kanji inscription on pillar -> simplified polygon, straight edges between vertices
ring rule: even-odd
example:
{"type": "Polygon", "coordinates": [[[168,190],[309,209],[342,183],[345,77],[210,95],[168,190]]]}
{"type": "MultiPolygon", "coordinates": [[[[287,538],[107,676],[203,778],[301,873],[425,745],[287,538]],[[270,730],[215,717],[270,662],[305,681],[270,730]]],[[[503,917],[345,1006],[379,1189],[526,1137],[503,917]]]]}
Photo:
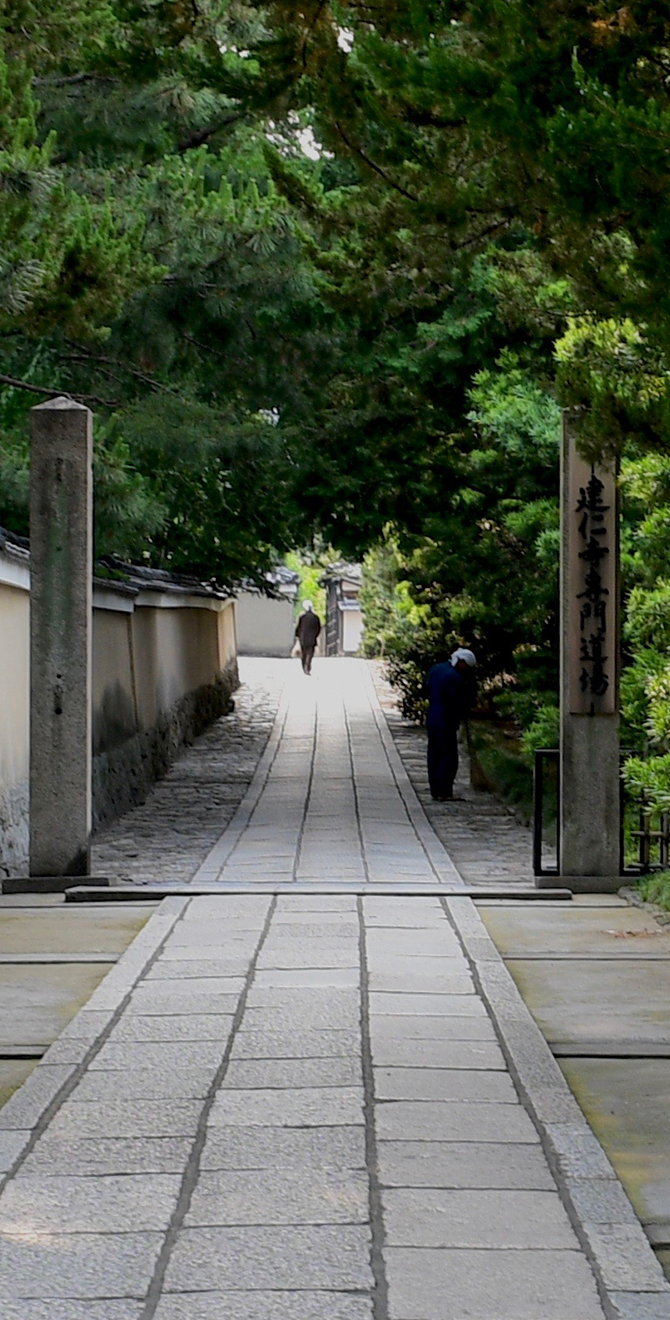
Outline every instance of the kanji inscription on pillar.
{"type": "Polygon", "coordinates": [[[618,545],[616,476],[613,468],[593,464],[573,453],[570,472],[569,553],[569,620],[570,710],[572,714],[598,715],[615,713],[617,707],[617,567],[618,545]]]}

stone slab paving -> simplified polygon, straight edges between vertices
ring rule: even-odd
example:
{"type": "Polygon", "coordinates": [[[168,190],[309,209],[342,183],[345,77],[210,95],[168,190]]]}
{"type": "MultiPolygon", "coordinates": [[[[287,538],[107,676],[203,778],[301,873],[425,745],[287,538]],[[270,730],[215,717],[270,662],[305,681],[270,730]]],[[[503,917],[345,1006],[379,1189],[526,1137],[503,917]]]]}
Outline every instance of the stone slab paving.
{"type": "Polygon", "coordinates": [[[248,793],[226,829],[192,876],[195,885],[236,885],[347,882],[353,884],[462,885],[461,877],[426,819],[391,738],[375,692],[368,663],[350,660],[329,660],[316,666],[311,679],[304,676],[297,665],[283,661],[284,685],[274,727],[248,793]]]}
{"type": "Polygon", "coordinates": [[[670,1290],[610,1165],[574,1100],[468,896],[455,893],[459,874],[427,824],[383,721],[366,665],[324,661],[310,681],[288,673],[273,729],[244,799],[206,855],[193,846],[188,866],[228,885],[227,892],[167,898],[0,1116],[0,1316],[25,1320],[392,1320],[657,1320],[670,1316],[670,1290]],[[267,876],[268,856],[283,886],[276,895],[253,891],[267,876]],[[330,878],[350,874],[361,893],[328,893],[330,878]],[[302,876],[319,881],[324,893],[294,892],[302,876]],[[364,894],[372,878],[388,887],[387,894],[364,894]],[[420,893],[427,876],[445,895],[420,893]],[[398,883],[417,891],[400,898],[398,883]]]}
{"type": "MultiPolygon", "coordinates": [[[[593,1274],[561,1197],[535,1125],[519,1095],[496,1037],[496,1026],[472,978],[472,967],[446,903],[435,897],[381,898],[342,895],[333,900],[287,893],[275,896],[245,894],[169,899],[145,928],[142,956],[121,958],[105,1009],[84,1007],[73,1025],[87,1052],[75,1068],[43,1061],[34,1072],[42,1085],[3,1119],[6,1135],[17,1134],[13,1165],[0,1193],[0,1314],[27,1317],[82,1314],[123,1320],[274,1317],[278,1320],[525,1320],[601,1320],[604,1313],[593,1274]],[[199,964],[204,930],[218,939],[207,951],[208,976],[180,979],[177,948],[199,964]],[[396,960],[402,969],[402,989],[374,990],[396,960]],[[168,996],[165,1016],[153,997],[158,988],[168,996]]],[[[615,1279],[626,1294],[650,1287],[648,1275],[626,1279],[620,1267],[615,1279]]]]}

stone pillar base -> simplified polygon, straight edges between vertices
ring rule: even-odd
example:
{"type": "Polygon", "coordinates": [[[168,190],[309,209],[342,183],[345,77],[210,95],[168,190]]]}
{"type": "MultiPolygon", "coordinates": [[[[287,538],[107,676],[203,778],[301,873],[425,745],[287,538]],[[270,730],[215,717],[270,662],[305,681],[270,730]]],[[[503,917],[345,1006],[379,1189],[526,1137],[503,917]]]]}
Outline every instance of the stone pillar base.
{"type": "Polygon", "coordinates": [[[112,882],[108,877],[93,877],[89,875],[60,875],[56,876],[24,876],[4,877],[0,886],[2,894],[62,893],[76,885],[94,885],[102,887],[109,887],[112,882]]]}
{"type": "Polygon", "coordinates": [[[572,893],[615,893],[626,884],[626,877],[618,874],[614,875],[547,875],[535,877],[535,888],[544,889],[558,887],[571,890],[572,893]]]}

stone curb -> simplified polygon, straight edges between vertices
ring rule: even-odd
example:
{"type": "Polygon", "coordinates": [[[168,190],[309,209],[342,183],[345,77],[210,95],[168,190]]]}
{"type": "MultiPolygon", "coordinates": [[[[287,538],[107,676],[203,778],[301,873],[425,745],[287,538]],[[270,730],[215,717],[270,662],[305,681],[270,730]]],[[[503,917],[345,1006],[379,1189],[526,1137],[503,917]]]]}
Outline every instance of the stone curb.
{"type": "Polygon", "coordinates": [[[603,1307],[608,1320],[670,1320],[670,1287],[630,1202],[610,1162],[576,1102],[559,1067],[478,914],[473,900],[465,896],[445,897],[442,902],[462,942],[478,986],[496,1028],[513,1079],[536,1126],[574,1228],[596,1276],[603,1307]]]}
{"type": "Polygon", "coordinates": [[[670,912],[651,901],[643,899],[632,886],[626,885],[619,889],[618,894],[627,904],[650,914],[659,925],[663,927],[670,925],[670,912]]]}
{"type": "Polygon", "coordinates": [[[397,749],[382,708],[370,672],[366,669],[365,678],[372,711],[393,776],[413,827],[431,865],[440,882],[461,888],[464,883],[460,873],[427,818],[397,749]]]}
{"type": "Polygon", "coordinates": [[[278,707],[268,739],[248,788],[227,826],[188,882],[194,886],[204,885],[215,881],[236,846],[258,803],[276,756],[288,713],[290,691],[289,684],[284,683],[278,707]]]}
{"type": "Polygon", "coordinates": [[[0,1111],[0,1191],[12,1176],[55,1113],[74,1088],[115,1024],[134,986],[153,961],[190,901],[186,898],[167,897],[80,1010],[46,1052],[31,1074],[0,1111]]]}

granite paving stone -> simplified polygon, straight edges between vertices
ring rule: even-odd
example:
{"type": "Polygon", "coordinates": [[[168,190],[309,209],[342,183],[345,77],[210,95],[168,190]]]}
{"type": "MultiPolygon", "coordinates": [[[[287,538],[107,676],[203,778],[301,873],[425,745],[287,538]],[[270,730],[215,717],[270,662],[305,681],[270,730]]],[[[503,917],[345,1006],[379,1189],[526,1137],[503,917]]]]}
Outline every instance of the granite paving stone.
{"type": "Polygon", "coordinates": [[[109,1137],[62,1137],[50,1127],[37,1142],[18,1170],[17,1180],[38,1175],[42,1178],[64,1176],[100,1178],[109,1175],[140,1174],[144,1175],[182,1173],[186,1166],[193,1144],[192,1137],[109,1137]]]}
{"type": "Polygon", "coordinates": [[[154,1320],[223,1320],[287,1320],[373,1320],[372,1302],[368,1297],[349,1295],[340,1292],[302,1291],[291,1293],[274,1291],[248,1292],[225,1292],[164,1294],[157,1308],[154,1320]]]}
{"type": "Polygon", "coordinates": [[[50,1177],[28,1176],[17,1179],[8,1185],[0,1201],[0,1237],[25,1239],[26,1235],[57,1233],[122,1233],[166,1230],[176,1206],[181,1180],[177,1175],[142,1175],[79,1178],[67,1175],[50,1177]]]}
{"type": "Polygon", "coordinates": [[[294,1008],[248,1005],[245,1011],[244,1023],[248,1032],[273,1032],[289,1035],[293,1030],[298,1035],[306,1033],[326,1035],[332,1032],[339,1033],[357,1031],[360,1020],[360,1006],[353,1003],[345,1007],[327,1002],[313,1002],[310,995],[297,1000],[294,1008]]]}
{"type": "Polygon", "coordinates": [[[0,1174],[4,1173],[11,1168],[23,1148],[30,1134],[30,1129],[0,1131],[0,1174]]]}
{"type": "Polygon", "coordinates": [[[148,1069],[154,1067],[162,1071],[180,1068],[191,1068],[204,1071],[209,1070],[213,1073],[220,1064],[223,1051],[219,1041],[193,1041],[173,1043],[162,1042],[107,1042],[91,1062],[90,1071],[125,1071],[139,1068],[148,1069]]]}
{"type": "Polygon", "coordinates": [[[395,971],[380,972],[370,971],[369,986],[373,994],[384,993],[432,997],[437,995],[472,994],[474,989],[472,977],[465,968],[461,971],[439,973],[419,973],[416,977],[410,973],[395,971]]]}
{"type": "Polygon", "coordinates": [[[596,1251],[599,1265],[607,1285],[611,1290],[646,1291],[658,1291],[664,1286],[665,1280],[661,1264],[647,1246],[647,1242],[640,1223],[605,1225],[585,1222],[583,1226],[592,1245],[596,1251]]]}
{"type": "Polygon", "coordinates": [[[502,1249],[529,1249],[534,1248],[577,1249],[577,1241],[557,1192],[508,1190],[433,1189],[386,1189],[382,1195],[387,1241],[391,1246],[502,1249]]]}
{"type": "Polygon", "coordinates": [[[267,1126],[222,1128],[209,1127],[201,1158],[201,1169],[208,1170],[299,1169],[308,1177],[316,1167],[324,1170],[363,1169],[366,1161],[364,1127],[351,1125],[284,1128],[267,1126]]]}
{"type": "Polygon", "coordinates": [[[216,1068],[177,1068],[167,1065],[163,1067],[131,1068],[124,1071],[87,1071],[72,1093],[75,1103],[89,1102],[104,1103],[112,1095],[117,1102],[123,1100],[169,1102],[175,1099],[204,1099],[211,1089],[216,1068]]]}
{"type": "Polygon", "coordinates": [[[488,1015],[475,1017],[461,1014],[438,1017],[433,1016],[423,1017],[417,1014],[397,1015],[388,1015],[376,1013],[370,1020],[370,1030],[374,1040],[381,1043],[385,1040],[426,1041],[431,1043],[426,1047],[431,1049],[436,1041],[484,1041],[497,1042],[497,1037],[491,1021],[488,1015]]]}
{"type": "Polygon", "coordinates": [[[264,1090],[260,1089],[220,1091],[210,1111],[209,1122],[211,1126],[315,1126],[350,1125],[362,1121],[363,1107],[363,1088],[340,1087],[264,1090]]]}
{"type": "Polygon", "coordinates": [[[142,1303],[128,1300],[76,1301],[71,1298],[64,1301],[52,1298],[45,1300],[39,1300],[23,1298],[19,1302],[3,1301],[2,1320],[140,1320],[142,1303]]]}
{"type": "Polygon", "coordinates": [[[85,1004],[81,1011],[75,1015],[60,1034],[58,1038],[59,1043],[68,1040],[84,1041],[89,1044],[93,1043],[99,1035],[108,1025],[111,1019],[111,1014],[105,1010],[89,1010],[85,1004]]]}
{"type": "Polygon", "coordinates": [[[623,1223],[637,1224],[638,1220],[631,1204],[618,1181],[611,1179],[577,1179],[566,1179],[566,1185],[574,1208],[582,1221],[600,1224],[611,1225],[623,1223]]]}
{"type": "Polygon", "coordinates": [[[313,1029],[292,1030],[288,1027],[274,1031],[269,1022],[265,1031],[249,1025],[248,1011],[234,1040],[231,1059],[297,1058],[349,1057],[358,1055],[360,1048],[360,1035],[356,1029],[332,1029],[321,1031],[313,1029]]]}
{"type": "Polygon", "coordinates": [[[197,1015],[223,1015],[232,1016],[237,1009],[240,995],[231,995],[214,992],[205,993],[191,988],[196,985],[196,981],[172,983],[158,981],[141,985],[133,992],[126,1011],[129,1016],[139,1015],[144,1016],[156,1015],[160,1016],[197,1015]]]}
{"type": "Polygon", "coordinates": [[[328,986],[317,986],[309,987],[309,994],[304,993],[304,987],[278,987],[262,984],[257,976],[250,989],[247,1001],[247,1011],[263,1008],[277,1010],[280,1014],[288,1012],[292,1014],[300,1011],[307,1004],[311,1011],[323,1016],[327,1020],[329,1012],[335,1016],[339,1015],[349,1018],[356,1015],[360,1010],[357,980],[354,987],[339,988],[328,986]]]}
{"type": "Polygon", "coordinates": [[[372,990],[370,994],[370,1012],[373,1019],[377,1013],[389,1016],[404,1016],[421,1015],[438,1017],[455,1015],[464,1016],[483,1016],[485,1012],[483,1003],[473,991],[472,983],[464,981],[460,989],[441,994],[405,993],[382,992],[372,990]]]}
{"type": "Polygon", "coordinates": [[[539,1142],[538,1135],[528,1116],[520,1106],[479,1103],[475,1105],[465,1102],[392,1101],[380,1105],[377,1112],[377,1130],[379,1139],[449,1141],[539,1142]]]}
{"type": "Polygon", "coordinates": [[[222,992],[231,993],[238,993],[243,987],[249,959],[245,957],[236,957],[233,963],[219,955],[217,958],[173,961],[161,959],[154,964],[147,974],[145,981],[150,982],[157,980],[164,981],[186,980],[187,981],[217,978],[222,992]]]}
{"type": "Polygon", "coordinates": [[[113,1029],[108,1038],[108,1044],[124,1042],[187,1042],[210,1041],[226,1042],[230,1034],[233,1020],[232,1014],[209,1014],[148,1015],[123,1015],[113,1029]]]}
{"type": "Polygon", "coordinates": [[[267,1089],[312,1087],[336,1087],[362,1085],[361,1061],[353,1055],[346,1057],[280,1060],[246,1060],[232,1059],[228,1066],[223,1084],[224,1089],[267,1089]]]}
{"type": "Polygon", "coordinates": [[[284,1289],[363,1290],[371,1287],[372,1275],[369,1260],[370,1245],[368,1228],[355,1225],[319,1226],[279,1226],[184,1229],[178,1236],[166,1273],[166,1291],[206,1291],[212,1289],[284,1289]]]}
{"type": "Polygon", "coordinates": [[[382,1185],[390,1187],[487,1188],[554,1191],[555,1183],[542,1152],[538,1146],[527,1144],[439,1141],[380,1140],[377,1147],[379,1178],[382,1185]]]}
{"type": "Polygon", "coordinates": [[[391,1037],[384,1037],[380,1043],[373,1031],[372,1042],[372,1058],[377,1067],[401,1067],[413,1069],[457,1069],[497,1071],[505,1071],[505,1061],[499,1046],[491,1041],[445,1040],[432,1040],[391,1037]]]}
{"type": "Polygon", "coordinates": [[[449,1320],[521,1320],[604,1320],[591,1269],[579,1251],[423,1249],[391,1247],[386,1254],[389,1289],[389,1320],[445,1320],[445,1298],[449,1299],[449,1320]],[[569,1300],[565,1295],[569,1285],[569,1300]]]}
{"type": "Polygon", "coordinates": [[[463,1069],[413,1068],[375,1068],[374,1079],[375,1094],[378,1100],[426,1100],[488,1102],[503,1104],[518,1104],[518,1097],[511,1079],[506,1072],[463,1069]]]}
{"type": "Polygon", "coordinates": [[[145,1137],[189,1136],[195,1133],[202,1108],[202,1101],[186,1099],[171,1100],[169,1105],[149,1105],[142,1101],[125,1101],[110,1099],[105,1101],[77,1103],[73,1100],[66,1101],[51,1122],[50,1132],[64,1139],[79,1137],[145,1137]]]}
{"type": "Polygon", "coordinates": [[[610,1302],[613,1308],[613,1320],[670,1320],[670,1288],[666,1288],[664,1292],[636,1294],[614,1291],[610,1292],[610,1302]]]}
{"type": "Polygon", "coordinates": [[[32,1233],[27,1231],[25,1238],[0,1238],[0,1300],[62,1298],[85,1299],[142,1298],[147,1290],[163,1239],[162,1233],[113,1233],[47,1234],[42,1241],[34,1241],[32,1233]]]}
{"type": "Polygon", "coordinates": [[[73,1076],[75,1069],[70,1065],[42,1067],[38,1065],[19,1089],[0,1110],[0,1130],[15,1129],[30,1129],[36,1125],[46,1110],[55,1100],[61,1087],[73,1076]]]}
{"type": "Polygon", "coordinates": [[[257,1171],[254,1178],[251,1170],[218,1172],[203,1171],[193,1194],[185,1226],[367,1223],[369,1212],[367,1174],[361,1170],[336,1171],[314,1169],[310,1172],[301,1167],[276,1172],[265,1169],[257,1171]]]}
{"type": "Polygon", "coordinates": [[[254,987],[260,990],[267,988],[299,988],[303,989],[342,988],[358,988],[360,975],[358,965],[352,962],[350,967],[335,966],[331,968],[317,967],[267,970],[260,963],[254,979],[254,987]]]}

